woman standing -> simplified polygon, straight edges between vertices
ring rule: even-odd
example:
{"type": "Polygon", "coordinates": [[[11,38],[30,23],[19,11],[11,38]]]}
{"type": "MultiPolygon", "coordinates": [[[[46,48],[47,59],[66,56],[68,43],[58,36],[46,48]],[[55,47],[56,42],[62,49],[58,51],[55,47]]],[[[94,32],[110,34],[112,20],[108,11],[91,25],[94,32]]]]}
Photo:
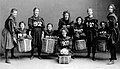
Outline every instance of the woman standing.
{"type": "Polygon", "coordinates": [[[11,58],[15,58],[14,53],[14,48],[16,44],[17,40],[16,42],[16,33],[15,35],[16,27],[16,19],[17,13],[17,9],[13,8],[10,13],[10,15],[5,22],[5,26],[3,27],[5,27],[2,32],[3,40],[2,39],[3,43],[2,41],[2,46],[5,50],[5,60],[6,58],[5,62],[7,63],[11,63],[10,62],[8,59],[8,53],[10,49],[11,51],[11,58]]]}
{"type": "Polygon", "coordinates": [[[68,36],[72,37],[72,32],[69,31],[73,31],[72,26],[71,26],[73,22],[74,21],[71,21],[70,17],[70,13],[68,11],[64,11],[63,14],[63,18],[59,19],[58,27],[58,31],[60,31],[60,29],[65,28],[69,29],[68,30],[68,36]]]}
{"type": "Polygon", "coordinates": [[[116,15],[115,14],[115,8],[114,4],[110,4],[108,8],[109,12],[109,14],[107,16],[109,29],[109,33],[110,35],[108,44],[110,52],[111,57],[110,60],[109,64],[114,64],[114,60],[117,60],[116,55],[116,43],[117,43],[119,38],[118,37],[119,33],[118,26],[118,19],[116,15]]]}
{"type": "Polygon", "coordinates": [[[45,27],[44,23],[44,19],[39,16],[40,9],[35,7],[33,10],[33,16],[28,19],[28,25],[31,32],[31,35],[33,39],[32,40],[32,46],[31,55],[31,59],[33,59],[34,55],[33,57],[34,53],[34,48],[37,47],[38,49],[38,58],[41,59],[40,55],[42,46],[42,40],[41,40],[43,32],[45,27]]]}
{"type": "Polygon", "coordinates": [[[89,16],[85,17],[84,25],[85,23],[86,38],[87,36],[86,40],[87,38],[87,44],[86,42],[87,47],[87,51],[88,51],[86,58],[87,56],[89,59],[91,51],[92,49],[92,59],[94,62],[95,58],[96,46],[95,42],[96,43],[95,41],[97,40],[95,40],[97,35],[98,26],[97,22],[98,24],[98,20],[94,17],[93,13],[93,9],[92,8],[88,8],[87,11],[88,15],[89,16]]]}

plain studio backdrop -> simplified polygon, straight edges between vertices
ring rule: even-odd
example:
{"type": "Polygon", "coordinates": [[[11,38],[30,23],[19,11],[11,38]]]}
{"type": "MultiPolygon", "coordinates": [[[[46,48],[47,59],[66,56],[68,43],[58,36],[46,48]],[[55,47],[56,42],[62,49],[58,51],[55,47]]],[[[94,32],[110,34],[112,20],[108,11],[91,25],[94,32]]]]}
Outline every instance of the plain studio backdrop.
{"type": "Polygon", "coordinates": [[[5,21],[9,15],[11,9],[13,8],[17,8],[18,10],[17,22],[24,21],[27,25],[28,23],[28,18],[32,16],[33,14],[32,10],[33,10],[34,7],[39,7],[40,9],[40,16],[44,18],[45,22],[45,24],[50,23],[54,24],[54,29],[57,29],[58,27],[58,21],[62,16],[62,12],[66,10],[68,10],[71,14],[71,19],[75,21],[76,17],[81,16],[83,19],[86,15],[87,17],[87,8],[91,7],[93,8],[95,17],[100,21],[98,22],[103,21],[107,21],[106,17],[108,13],[108,5],[112,3],[117,7],[117,13],[116,11],[117,16],[120,16],[119,11],[120,13],[120,9],[119,7],[120,1],[118,0],[0,0],[0,38],[1,36],[1,32],[4,27],[5,21]]]}

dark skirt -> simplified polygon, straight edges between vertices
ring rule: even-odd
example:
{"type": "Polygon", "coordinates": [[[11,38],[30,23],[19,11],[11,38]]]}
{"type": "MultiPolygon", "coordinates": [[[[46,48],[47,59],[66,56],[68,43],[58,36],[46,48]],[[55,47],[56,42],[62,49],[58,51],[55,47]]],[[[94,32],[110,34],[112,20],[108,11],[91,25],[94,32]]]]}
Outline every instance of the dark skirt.
{"type": "Polygon", "coordinates": [[[109,42],[113,44],[117,43],[118,38],[117,35],[118,33],[116,29],[114,28],[112,29],[110,29],[110,37],[109,42]]]}
{"type": "Polygon", "coordinates": [[[35,28],[31,31],[32,39],[33,37],[32,42],[32,46],[41,46],[42,44],[42,39],[41,41],[42,33],[42,29],[40,28],[35,28]]]}

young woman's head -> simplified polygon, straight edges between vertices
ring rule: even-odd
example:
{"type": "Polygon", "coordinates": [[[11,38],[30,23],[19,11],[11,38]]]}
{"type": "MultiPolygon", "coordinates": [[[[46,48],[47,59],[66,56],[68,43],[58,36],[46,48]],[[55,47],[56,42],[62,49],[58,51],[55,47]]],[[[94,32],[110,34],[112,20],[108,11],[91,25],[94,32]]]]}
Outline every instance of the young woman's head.
{"type": "Polygon", "coordinates": [[[82,24],[83,20],[82,17],[78,17],[77,16],[76,21],[79,25],[82,24]]]}
{"type": "Polygon", "coordinates": [[[39,15],[40,9],[36,7],[33,9],[33,13],[35,17],[38,17],[39,15]]]}
{"type": "Polygon", "coordinates": [[[70,16],[70,13],[68,11],[64,11],[63,13],[63,17],[65,20],[69,20],[70,16]]]}
{"type": "Polygon", "coordinates": [[[89,16],[93,15],[93,9],[92,8],[88,8],[87,11],[87,12],[89,16]]]}
{"type": "Polygon", "coordinates": [[[15,8],[11,9],[11,10],[10,14],[15,17],[17,16],[17,10],[18,9],[15,8]]]}
{"type": "Polygon", "coordinates": [[[66,28],[62,28],[64,29],[61,29],[62,36],[64,37],[68,36],[67,35],[68,30],[66,28]]]}
{"type": "Polygon", "coordinates": [[[111,13],[115,12],[116,8],[114,4],[110,4],[108,8],[109,12],[111,13]]]}
{"type": "Polygon", "coordinates": [[[53,24],[52,23],[48,23],[47,26],[47,30],[51,31],[53,27],[53,24]]]}
{"type": "Polygon", "coordinates": [[[100,26],[103,28],[105,28],[107,25],[105,21],[101,21],[103,22],[100,22],[100,26]]]}
{"type": "Polygon", "coordinates": [[[19,27],[22,29],[24,29],[26,25],[24,22],[25,21],[21,21],[19,24],[19,27]]]}

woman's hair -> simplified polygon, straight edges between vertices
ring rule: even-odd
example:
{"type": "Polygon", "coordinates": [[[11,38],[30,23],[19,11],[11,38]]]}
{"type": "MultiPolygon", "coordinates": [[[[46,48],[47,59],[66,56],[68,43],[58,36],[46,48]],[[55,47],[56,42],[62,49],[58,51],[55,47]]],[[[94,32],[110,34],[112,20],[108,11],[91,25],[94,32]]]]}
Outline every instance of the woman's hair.
{"type": "Polygon", "coordinates": [[[108,7],[108,9],[111,5],[113,8],[113,12],[117,11],[116,10],[116,8],[114,4],[110,4],[108,7]]]}
{"type": "Polygon", "coordinates": [[[80,16],[76,18],[76,23],[80,17],[81,20],[81,23],[83,23],[83,18],[80,16]]]}
{"type": "Polygon", "coordinates": [[[48,23],[47,25],[47,29],[49,24],[50,25],[53,27],[53,24],[52,23],[48,23]]]}
{"type": "Polygon", "coordinates": [[[63,14],[63,18],[67,12],[68,13],[70,18],[70,12],[68,11],[64,11],[63,14]]]}
{"type": "Polygon", "coordinates": [[[93,8],[89,7],[87,10],[87,12],[88,12],[90,8],[93,12],[93,8]]]}
{"type": "Polygon", "coordinates": [[[36,9],[41,10],[37,7],[36,6],[33,10],[34,13],[36,9]]]}
{"type": "Polygon", "coordinates": [[[10,12],[10,13],[14,13],[12,12],[17,11],[17,9],[16,8],[12,8],[10,12]]]}
{"type": "Polygon", "coordinates": [[[19,28],[22,23],[26,26],[25,22],[24,21],[20,21],[22,22],[19,22],[19,28]]]}
{"type": "Polygon", "coordinates": [[[68,29],[66,28],[61,28],[60,33],[61,31],[61,34],[64,29],[68,34],[68,29]]]}

